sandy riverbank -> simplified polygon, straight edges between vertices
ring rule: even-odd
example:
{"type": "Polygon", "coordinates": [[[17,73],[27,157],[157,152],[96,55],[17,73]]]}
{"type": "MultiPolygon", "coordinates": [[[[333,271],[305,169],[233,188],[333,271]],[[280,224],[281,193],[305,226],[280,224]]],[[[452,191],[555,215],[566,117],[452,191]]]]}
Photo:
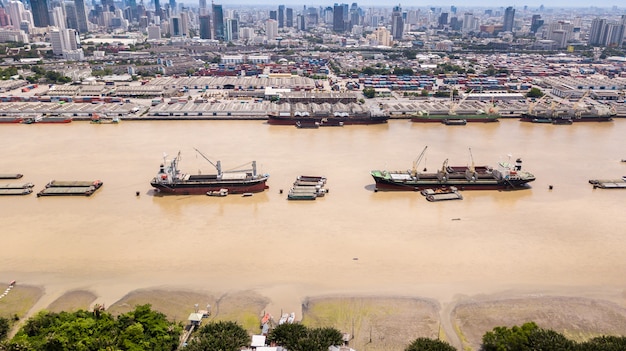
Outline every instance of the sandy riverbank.
{"type": "MultiPolygon", "coordinates": [[[[611,293],[605,290],[603,299],[592,291],[579,291],[577,296],[570,291],[563,290],[561,295],[555,291],[549,293],[510,291],[490,295],[458,296],[447,302],[414,296],[344,295],[301,296],[301,309],[294,311],[298,319],[310,327],[331,326],[354,336],[349,345],[358,350],[400,350],[417,337],[439,338],[453,344],[460,350],[479,350],[482,335],[496,326],[514,326],[533,320],[542,327],[552,329],[574,340],[580,341],[599,335],[626,335],[626,291],[611,293]]],[[[105,309],[114,314],[124,313],[141,304],[151,304],[153,308],[165,314],[172,320],[184,323],[196,304],[202,309],[210,305],[211,315],[210,320],[235,320],[251,333],[259,333],[259,318],[266,312],[270,312],[277,321],[281,313],[293,311],[271,310],[277,303],[270,298],[252,290],[247,291],[227,292],[177,289],[158,287],[131,291],[120,299],[107,305],[105,309]]],[[[6,317],[19,316],[23,319],[42,309],[58,312],[92,308],[95,303],[104,303],[105,297],[89,290],[69,290],[42,308],[40,304],[48,298],[45,288],[18,284],[6,297],[0,300],[0,315],[6,317]]]]}

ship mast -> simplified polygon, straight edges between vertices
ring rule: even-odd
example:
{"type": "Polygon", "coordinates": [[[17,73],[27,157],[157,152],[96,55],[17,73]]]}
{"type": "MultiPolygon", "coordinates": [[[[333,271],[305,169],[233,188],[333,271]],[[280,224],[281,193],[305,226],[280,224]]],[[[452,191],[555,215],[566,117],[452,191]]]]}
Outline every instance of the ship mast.
{"type": "Polygon", "coordinates": [[[217,169],[218,176],[220,174],[222,174],[221,165],[220,161],[217,161],[217,164],[214,163],[200,151],[196,148],[193,149],[196,151],[206,160],[217,169]]]}

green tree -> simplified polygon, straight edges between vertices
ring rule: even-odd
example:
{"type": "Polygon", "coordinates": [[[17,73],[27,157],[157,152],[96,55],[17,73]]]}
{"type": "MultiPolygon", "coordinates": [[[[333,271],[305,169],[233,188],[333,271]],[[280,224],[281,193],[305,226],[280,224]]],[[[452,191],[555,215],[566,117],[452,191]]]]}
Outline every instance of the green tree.
{"type": "Polygon", "coordinates": [[[342,334],[337,330],[333,328],[316,328],[310,329],[298,323],[282,324],[273,329],[268,336],[268,341],[274,342],[278,345],[282,346],[289,350],[296,351],[326,351],[330,346],[342,344],[342,334]]]}
{"type": "Polygon", "coordinates": [[[5,318],[0,317],[0,341],[4,340],[7,336],[10,329],[10,327],[9,320],[5,318]]]}
{"type": "Polygon", "coordinates": [[[405,351],[455,351],[454,347],[447,343],[439,340],[435,340],[427,338],[419,338],[415,340],[405,348],[405,351]]]}
{"type": "Polygon", "coordinates": [[[151,310],[150,305],[136,306],[134,311],[121,315],[116,319],[110,314],[103,311],[97,313],[81,310],[70,313],[66,312],[56,313],[43,311],[28,320],[9,343],[7,347],[7,351],[30,350],[88,351],[93,350],[126,350],[130,351],[151,350],[167,351],[174,350],[177,346],[182,327],[168,321],[162,313],[151,310]]]}
{"type": "Polygon", "coordinates": [[[528,347],[529,335],[533,332],[540,328],[533,322],[529,322],[522,325],[521,327],[517,326],[513,326],[512,328],[502,327],[496,327],[491,331],[484,334],[482,340],[482,351],[531,351],[528,347]]]}
{"type": "Polygon", "coordinates": [[[194,337],[184,349],[188,351],[237,351],[250,344],[250,338],[245,329],[236,323],[227,321],[220,321],[207,324],[201,327],[198,331],[198,335],[194,337]]]}
{"type": "Polygon", "coordinates": [[[288,349],[293,349],[297,345],[299,340],[305,338],[307,334],[307,328],[303,325],[299,323],[287,323],[279,325],[275,328],[271,330],[267,338],[269,342],[273,342],[284,347],[288,349]]]}
{"type": "Polygon", "coordinates": [[[526,95],[526,97],[533,98],[539,98],[543,96],[545,94],[538,88],[534,87],[530,89],[526,95]]]}
{"type": "Polygon", "coordinates": [[[376,93],[374,88],[364,88],[363,91],[363,95],[367,98],[374,98],[376,93]]]}
{"type": "Polygon", "coordinates": [[[602,337],[597,337],[582,343],[578,345],[577,351],[621,351],[626,350],[626,337],[606,336],[600,336],[602,337]]]}

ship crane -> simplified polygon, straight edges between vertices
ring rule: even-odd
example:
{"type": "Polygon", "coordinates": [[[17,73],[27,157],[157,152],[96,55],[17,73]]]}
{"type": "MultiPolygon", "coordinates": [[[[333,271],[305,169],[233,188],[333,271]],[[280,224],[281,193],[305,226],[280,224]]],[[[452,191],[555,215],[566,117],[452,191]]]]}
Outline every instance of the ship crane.
{"type": "Polygon", "coordinates": [[[193,149],[197,152],[206,160],[212,165],[216,168],[218,175],[221,175],[222,173],[221,166],[221,162],[217,160],[217,164],[212,162],[211,160],[200,151],[196,148],[193,149]]]}
{"type": "Polygon", "coordinates": [[[529,103],[528,112],[529,115],[532,115],[535,107],[543,100],[549,95],[545,94],[534,102],[529,103]]]}
{"type": "MultiPolygon", "coordinates": [[[[474,90],[470,90],[470,91],[466,93],[462,99],[457,103],[452,102],[450,106],[448,114],[451,115],[456,115],[456,111],[460,106],[469,96],[472,92],[474,90]]],[[[451,93],[451,97],[453,97],[453,95],[455,94],[451,93]]]]}
{"type": "Polygon", "coordinates": [[[411,175],[412,177],[416,177],[417,175],[417,167],[423,158],[425,154],[427,147],[426,145],[423,150],[413,163],[413,168],[412,166],[411,175]]]}
{"type": "Polygon", "coordinates": [[[582,115],[582,111],[580,110],[580,106],[583,101],[584,98],[589,94],[589,90],[585,92],[580,99],[575,102],[573,106],[575,116],[578,117],[579,117],[582,115]]]}

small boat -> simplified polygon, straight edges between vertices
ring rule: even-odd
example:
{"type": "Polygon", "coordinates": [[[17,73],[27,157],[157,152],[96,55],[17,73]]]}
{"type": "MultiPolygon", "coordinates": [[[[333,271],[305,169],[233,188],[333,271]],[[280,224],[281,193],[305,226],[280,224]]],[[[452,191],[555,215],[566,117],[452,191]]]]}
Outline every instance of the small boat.
{"type": "Polygon", "coordinates": [[[228,189],[224,188],[221,189],[217,191],[208,191],[207,194],[208,196],[223,197],[227,196],[228,194],[228,189]]]}
{"type": "Polygon", "coordinates": [[[297,128],[302,129],[315,129],[320,127],[320,123],[316,121],[301,121],[297,120],[295,125],[296,125],[297,128]]]}
{"type": "Polygon", "coordinates": [[[426,189],[421,191],[421,194],[425,196],[428,201],[432,202],[450,200],[462,200],[462,195],[458,191],[457,187],[452,187],[448,188],[426,189]]]}
{"type": "Polygon", "coordinates": [[[467,124],[467,120],[463,119],[443,119],[442,122],[443,124],[448,125],[465,125],[467,124]]]}

